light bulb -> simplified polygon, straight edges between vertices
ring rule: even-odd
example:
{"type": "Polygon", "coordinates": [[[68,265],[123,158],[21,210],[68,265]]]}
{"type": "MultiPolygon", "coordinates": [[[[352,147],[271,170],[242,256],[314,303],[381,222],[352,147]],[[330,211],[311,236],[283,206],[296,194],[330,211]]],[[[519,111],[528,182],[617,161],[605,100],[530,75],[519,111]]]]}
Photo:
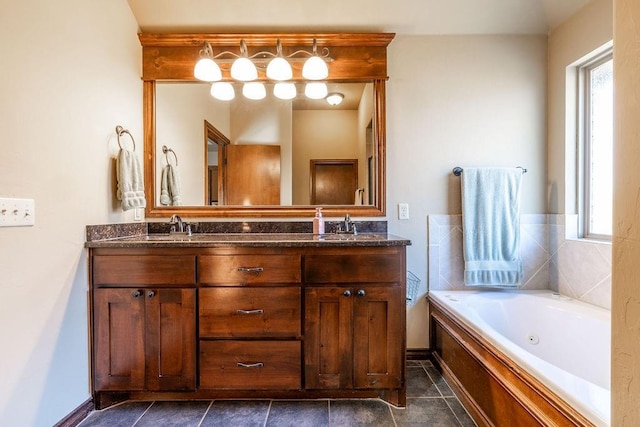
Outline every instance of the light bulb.
{"type": "Polygon", "coordinates": [[[234,89],[231,83],[225,82],[217,82],[212,84],[211,89],[211,95],[215,98],[222,101],[228,101],[234,99],[235,95],[234,89]]]}
{"type": "Polygon", "coordinates": [[[259,82],[251,82],[243,84],[243,94],[246,98],[254,100],[260,100],[266,97],[266,90],[264,84],[259,82]]]}
{"type": "Polygon", "coordinates": [[[241,81],[251,81],[257,79],[258,76],[256,67],[250,59],[245,57],[240,57],[233,62],[231,69],[231,74],[232,78],[241,81]]]}
{"type": "Polygon", "coordinates": [[[194,75],[197,79],[208,82],[217,81],[221,80],[222,76],[221,71],[218,65],[210,58],[206,57],[199,59],[194,68],[194,75]]]}
{"type": "Polygon", "coordinates": [[[327,96],[328,89],[325,83],[313,82],[311,83],[307,83],[305,87],[305,94],[308,98],[315,99],[321,99],[327,96]]]}
{"type": "Polygon", "coordinates": [[[296,90],[296,86],[292,83],[276,83],[274,86],[273,93],[277,98],[285,100],[289,100],[295,98],[297,94],[296,90]]]}
{"type": "Polygon", "coordinates": [[[326,99],[327,103],[333,106],[337,106],[338,105],[343,101],[344,95],[340,93],[332,93],[328,95],[327,95],[326,99]]]}
{"type": "Polygon", "coordinates": [[[302,71],[302,75],[305,79],[312,80],[321,80],[327,78],[328,74],[328,68],[326,63],[323,59],[318,56],[314,55],[305,61],[302,71]]]}
{"type": "Polygon", "coordinates": [[[292,78],[293,74],[291,66],[283,57],[276,57],[270,61],[267,67],[266,72],[267,77],[273,80],[283,81],[284,80],[288,80],[292,78]]]}

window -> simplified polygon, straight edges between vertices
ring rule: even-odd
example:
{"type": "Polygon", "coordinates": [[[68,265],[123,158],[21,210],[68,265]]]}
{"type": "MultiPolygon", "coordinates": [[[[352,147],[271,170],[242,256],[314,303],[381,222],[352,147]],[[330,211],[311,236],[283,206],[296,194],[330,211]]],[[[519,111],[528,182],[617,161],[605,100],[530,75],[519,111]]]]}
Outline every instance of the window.
{"type": "Polygon", "coordinates": [[[580,151],[581,157],[580,177],[578,181],[580,185],[580,218],[582,226],[582,237],[594,239],[611,239],[612,230],[613,156],[613,67],[612,54],[609,50],[605,55],[601,55],[580,67],[580,74],[581,114],[580,121],[582,129],[582,134],[580,151]]]}

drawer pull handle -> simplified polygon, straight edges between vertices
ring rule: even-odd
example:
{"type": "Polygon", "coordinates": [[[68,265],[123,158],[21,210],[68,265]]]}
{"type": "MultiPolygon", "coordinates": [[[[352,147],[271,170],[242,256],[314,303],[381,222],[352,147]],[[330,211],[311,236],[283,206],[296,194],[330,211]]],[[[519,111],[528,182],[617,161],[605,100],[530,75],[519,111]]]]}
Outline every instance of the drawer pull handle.
{"type": "Polygon", "coordinates": [[[136,298],[140,297],[142,295],[142,291],[141,290],[137,290],[132,293],[132,295],[135,299],[136,298]]]}
{"type": "Polygon", "coordinates": [[[366,294],[365,290],[361,289],[357,291],[357,295],[360,297],[362,297],[366,295],[366,294]]]}
{"type": "Polygon", "coordinates": [[[245,272],[249,273],[258,274],[262,273],[264,270],[264,268],[262,267],[239,267],[238,266],[237,271],[241,272],[245,272]]]}
{"type": "Polygon", "coordinates": [[[254,363],[247,363],[237,362],[237,366],[239,367],[248,368],[260,368],[264,367],[264,363],[260,362],[254,363]]]}
{"type": "Polygon", "coordinates": [[[241,315],[246,315],[263,314],[264,312],[264,310],[263,309],[259,309],[247,310],[238,309],[237,311],[236,309],[236,314],[241,315]]]}

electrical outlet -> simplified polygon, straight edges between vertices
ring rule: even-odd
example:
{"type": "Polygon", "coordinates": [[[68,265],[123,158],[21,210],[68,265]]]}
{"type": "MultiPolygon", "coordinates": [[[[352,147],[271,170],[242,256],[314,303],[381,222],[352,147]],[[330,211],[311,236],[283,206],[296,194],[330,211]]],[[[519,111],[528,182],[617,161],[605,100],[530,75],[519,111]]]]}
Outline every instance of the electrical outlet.
{"type": "Polygon", "coordinates": [[[35,225],[35,205],[33,199],[0,198],[0,227],[8,227],[31,226],[35,225]]]}
{"type": "Polygon", "coordinates": [[[409,207],[408,203],[399,203],[398,206],[398,219],[401,220],[408,220],[409,218],[409,207]]]}

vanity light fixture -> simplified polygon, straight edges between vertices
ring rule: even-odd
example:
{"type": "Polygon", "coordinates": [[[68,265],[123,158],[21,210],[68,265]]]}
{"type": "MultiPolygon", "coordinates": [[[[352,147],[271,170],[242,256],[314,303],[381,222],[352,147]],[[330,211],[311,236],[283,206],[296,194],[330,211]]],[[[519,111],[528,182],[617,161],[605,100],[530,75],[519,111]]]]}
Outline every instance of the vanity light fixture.
{"type": "Polygon", "coordinates": [[[271,60],[268,64],[266,70],[266,74],[268,78],[273,80],[282,81],[290,80],[293,76],[293,71],[291,66],[283,56],[282,53],[282,45],[280,40],[278,38],[276,48],[276,57],[271,60]]]}
{"type": "Polygon", "coordinates": [[[295,84],[287,82],[279,82],[274,85],[273,93],[277,98],[285,100],[289,100],[295,98],[297,94],[297,92],[295,84]]]}
{"type": "Polygon", "coordinates": [[[211,87],[211,95],[215,98],[222,101],[227,101],[231,100],[235,98],[235,92],[232,84],[228,82],[214,82],[211,87]]]}
{"type": "Polygon", "coordinates": [[[231,77],[236,80],[243,81],[251,81],[256,80],[258,76],[257,69],[254,63],[249,59],[247,51],[246,42],[243,40],[241,40],[240,49],[240,56],[233,63],[231,69],[231,77]]]}
{"type": "Polygon", "coordinates": [[[305,79],[312,80],[321,80],[327,78],[328,74],[328,67],[324,59],[317,55],[317,44],[314,38],[312,49],[312,56],[308,59],[304,63],[302,71],[302,75],[305,79]]]}
{"type": "Polygon", "coordinates": [[[318,82],[310,82],[305,85],[305,94],[308,98],[315,99],[322,99],[326,97],[328,91],[326,83],[318,82]]]}
{"type": "Polygon", "coordinates": [[[197,79],[212,82],[222,81],[222,74],[219,64],[226,63],[231,63],[231,78],[243,82],[250,82],[258,78],[258,68],[264,71],[268,79],[282,82],[293,79],[293,71],[291,63],[304,62],[302,69],[302,77],[307,80],[317,81],[326,79],[330,73],[327,63],[334,61],[329,55],[329,49],[325,47],[318,54],[318,43],[314,38],[311,51],[302,49],[285,56],[282,51],[282,43],[279,38],[276,42],[276,53],[265,51],[257,52],[250,55],[245,41],[240,39],[240,53],[225,51],[214,55],[211,45],[207,40],[200,52],[200,58],[195,66],[193,74],[197,79]]]}
{"type": "Polygon", "coordinates": [[[213,51],[211,45],[205,41],[203,48],[199,53],[200,58],[197,62],[194,69],[194,75],[197,79],[210,82],[221,80],[222,76],[220,68],[213,59],[213,51]]]}
{"type": "Polygon", "coordinates": [[[242,91],[244,96],[249,99],[254,100],[260,100],[266,97],[266,90],[264,84],[260,82],[248,82],[243,85],[243,89],[242,91]]]}
{"type": "Polygon", "coordinates": [[[327,95],[326,99],[327,103],[331,105],[332,106],[336,106],[340,104],[343,100],[345,96],[341,93],[334,92],[327,95]]]}

